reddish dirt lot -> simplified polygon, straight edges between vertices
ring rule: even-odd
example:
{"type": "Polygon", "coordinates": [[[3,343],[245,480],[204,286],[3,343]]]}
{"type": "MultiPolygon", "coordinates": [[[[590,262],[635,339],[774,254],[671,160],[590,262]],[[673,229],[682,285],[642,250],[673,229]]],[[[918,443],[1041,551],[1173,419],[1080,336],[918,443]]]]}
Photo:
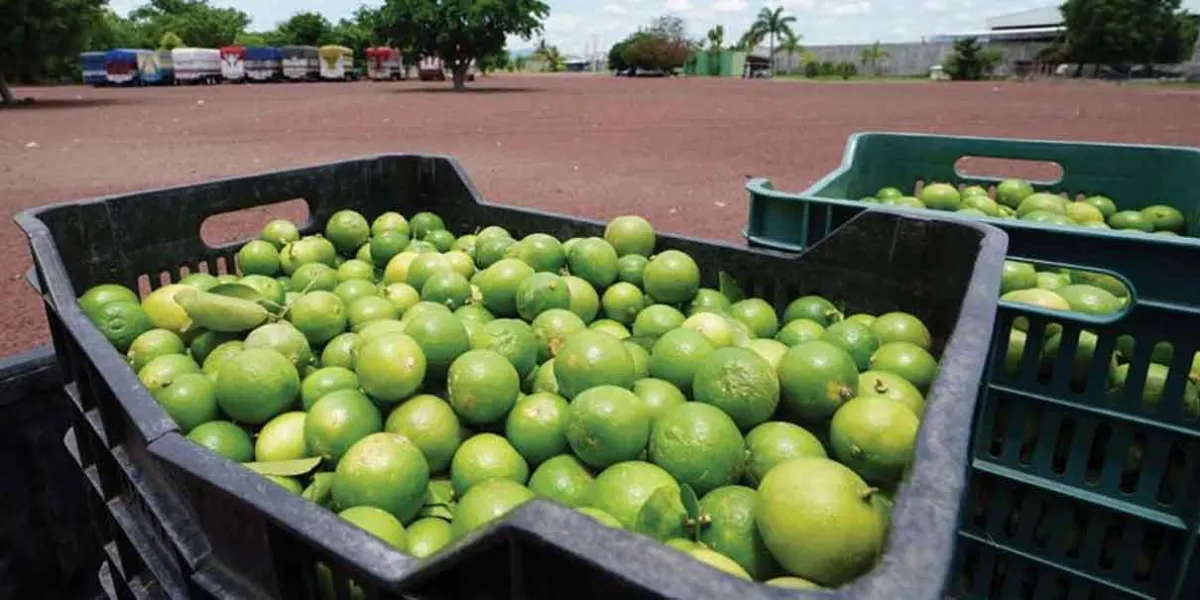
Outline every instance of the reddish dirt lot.
{"type": "Polygon", "coordinates": [[[847,135],[866,129],[1200,145],[1200,122],[1194,118],[1200,93],[1174,89],[1124,89],[1106,84],[870,84],[815,84],[728,80],[632,80],[586,76],[493,78],[477,83],[475,93],[454,94],[442,87],[412,82],[128,89],[57,88],[18,91],[39,100],[33,106],[0,112],[0,295],[4,300],[0,357],[46,341],[43,307],[21,278],[30,263],[25,238],[10,220],[19,210],[48,203],[381,152],[410,151],[445,153],[460,158],[478,187],[493,200],[599,218],[634,212],[648,216],[660,229],[735,241],[746,217],[745,177],[767,176],[786,189],[806,185],[838,164],[847,135]]]}

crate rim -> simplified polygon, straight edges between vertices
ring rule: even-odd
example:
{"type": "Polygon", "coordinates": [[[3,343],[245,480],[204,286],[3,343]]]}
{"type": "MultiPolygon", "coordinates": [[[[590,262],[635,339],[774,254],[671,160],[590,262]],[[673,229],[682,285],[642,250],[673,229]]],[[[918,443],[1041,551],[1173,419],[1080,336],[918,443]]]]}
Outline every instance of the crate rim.
{"type": "MultiPolygon", "coordinates": [[[[906,220],[942,222],[977,232],[979,247],[955,323],[947,338],[937,376],[927,395],[927,408],[915,451],[924,458],[902,487],[892,517],[890,532],[880,560],[870,571],[838,590],[807,597],[894,598],[895,590],[890,584],[902,579],[909,586],[908,598],[940,598],[948,581],[958,529],[958,507],[966,489],[969,455],[970,425],[983,375],[1000,283],[1000,270],[1007,244],[1007,232],[987,224],[933,214],[898,211],[882,211],[906,220]],[[900,530],[943,539],[938,552],[917,557],[920,541],[913,535],[894,535],[900,530]]],[[[43,291],[88,357],[113,389],[132,389],[148,410],[159,414],[146,416],[164,421],[145,442],[155,456],[177,465],[180,452],[211,455],[201,471],[228,475],[234,479],[210,481],[230,493],[230,483],[255,477],[256,497],[238,499],[245,504],[278,507],[277,500],[292,510],[262,510],[266,519],[282,527],[305,532],[305,528],[296,524],[320,511],[319,520],[340,523],[338,517],[221,457],[185,446],[189,444],[125,363],[82,312],[48,227],[38,216],[46,211],[82,203],[98,203],[122,199],[129,194],[114,194],[73,202],[64,202],[24,210],[15,217],[31,241],[35,255],[45,258],[39,278],[45,287],[43,291]]],[[[382,153],[134,192],[141,193],[165,192],[304,171],[320,166],[368,162],[382,159],[415,158],[452,169],[479,206],[569,219],[576,223],[603,227],[603,221],[485,201],[456,158],[440,154],[382,153]]],[[[420,570],[422,562],[396,555],[353,552],[346,556],[368,554],[354,566],[391,583],[420,570]]],[[[708,239],[696,241],[716,249],[794,259],[793,254],[708,239]]],[[[620,555],[602,566],[626,566],[631,571],[642,566],[638,557],[620,555]]],[[[659,232],[661,241],[695,240],[671,232],[659,232]]],[[[662,581],[666,573],[649,573],[645,582],[662,581]]],[[[553,535],[546,540],[563,550],[567,545],[553,535]]],[[[762,596],[777,595],[765,586],[757,586],[762,596]]],[[[324,546],[330,540],[316,536],[310,540],[324,546]]],[[[603,528],[603,524],[584,522],[588,528],[603,528]]],[[[503,523],[521,513],[515,512],[499,522],[503,523]]]]}

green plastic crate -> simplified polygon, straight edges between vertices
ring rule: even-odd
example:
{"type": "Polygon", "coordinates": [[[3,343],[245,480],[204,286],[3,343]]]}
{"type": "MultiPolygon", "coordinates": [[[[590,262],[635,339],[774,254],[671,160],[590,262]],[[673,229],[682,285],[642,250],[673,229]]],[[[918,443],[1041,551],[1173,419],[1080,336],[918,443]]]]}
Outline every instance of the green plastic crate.
{"type": "MultiPolygon", "coordinates": [[[[1133,292],[1126,312],[1104,318],[1058,313],[1000,302],[986,377],[975,419],[969,487],[961,520],[954,595],[959,598],[1160,598],[1176,600],[1200,598],[1200,421],[1183,407],[1192,356],[1200,347],[1200,239],[1143,235],[984,218],[1009,233],[1009,257],[1049,265],[1095,270],[1119,276],[1133,292]],[[1176,347],[1162,396],[1156,405],[1144,406],[1141,397],[1154,343],[1166,341],[1176,347]],[[1124,394],[1109,394],[1108,359],[1122,334],[1137,338],[1124,394]],[[1017,318],[1027,318],[1030,343],[1006,365],[1009,333],[1017,318]],[[1063,328],[1057,359],[1041,360],[1047,326],[1052,324],[1063,328]],[[1072,363],[1084,329],[1098,335],[1094,359],[1072,363]]],[[[1200,150],[1181,148],[871,133],[852,136],[842,167],[799,195],[774,191],[764,179],[750,182],[751,209],[746,234],[752,244],[794,251],[815,244],[848,219],[866,210],[906,211],[851,201],[888,185],[904,188],[925,181],[988,185],[998,180],[960,177],[954,166],[964,156],[1053,161],[1063,168],[1060,182],[1035,182],[1035,188],[1111,196],[1122,209],[1161,203],[1174,205],[1187,217],[1189,235],[1200,235],[1200,150]]]]}

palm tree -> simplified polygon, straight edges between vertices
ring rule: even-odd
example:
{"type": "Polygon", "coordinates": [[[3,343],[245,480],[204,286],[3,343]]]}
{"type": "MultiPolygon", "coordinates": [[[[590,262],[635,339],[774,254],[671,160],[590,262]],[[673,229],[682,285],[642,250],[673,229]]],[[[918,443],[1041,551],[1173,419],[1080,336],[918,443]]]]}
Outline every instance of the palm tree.
{"type": "Polygon", "coordinates": [[[748,53],[753,51],[762,41],[767,34],[756,26],[751,26],[743,35],[739,40],[737,45],[737,49],[748,53]]]}
{"type": "Polygon", "coordinates": [[[780,50],[787,53],[787,74],[791,74],[792,70],[792,60],[793,54],[803,54],[805,50],[800,43],[802,36],[789,31],[785,34],[780,46],[780,50]]]}
{"type": "Polygon", "coordinates": [[[546,40],[542,38],[534,52],[535,57],[544,62],[544,68],[551,72],[558,72],[561,68],[563,60],[561,53],[556,46],[547,44],[546,40]]]}
{"type": "Polygon", "coordinates": [[[880,42],[876,41],[871,47],[862,49],[860,53],[860,62],[864,67],[870,65],[875,76],[879,76],[879,62],[886,60],[891,57],[887,51],[882,50],[880,42]]]}
{"type": "Polygon", "coordinates": [[[790,25],[796,22],[796,18],[792,16],[784,16],[782,7],[771,8],[763,7],[759,13],[751,29],[760,31],[763,36],[769,36],[769,46],[772,74],[775,74],[775,55],[776,39],[794,33],[790,25]]]}
{"type": "Polygon", "coordinates": [[[710,54],[711,58],[709,62],[709,75],[718,75],[720,71],[719,59],[720,53],[724,45],[725,30],[723,25],[718,24],[707,32],[707,39],[710,44],[710,54]]]}

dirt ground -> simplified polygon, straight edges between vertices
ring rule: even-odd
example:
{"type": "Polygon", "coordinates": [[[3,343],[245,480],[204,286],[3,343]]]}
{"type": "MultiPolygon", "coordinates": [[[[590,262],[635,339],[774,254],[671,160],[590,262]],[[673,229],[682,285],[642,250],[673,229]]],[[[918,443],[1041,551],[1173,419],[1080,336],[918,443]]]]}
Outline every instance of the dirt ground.
{"type": "Polygon", "coordinates": [[[744,179],[764,175],[786,190],[803,187],[838,165],[847,135],[859,130],[884,130],[1091,140],[1200,146],[1199,90],[1120,88],[1109,84],[1049,83],[852,83],[848,84],[726,80],[633,80],[596,76],[491,77],[475,84],[472,93],[452,94],[445,86],[412,82],[121,89],[62,88],[17,90],[38,100],[32,106],[0,111],[0,295],[6,308],[0,314],[0,357],[46,341],[43,307],[22,279],[30,263],[26,239],[11,220],[17,211],[42,204],[381,152],[433,152],[459,157],[478,187],[492,200],[598,218],[634,212],[649,217],[659,229],[735,241],[748,212],[744,179]]]}

